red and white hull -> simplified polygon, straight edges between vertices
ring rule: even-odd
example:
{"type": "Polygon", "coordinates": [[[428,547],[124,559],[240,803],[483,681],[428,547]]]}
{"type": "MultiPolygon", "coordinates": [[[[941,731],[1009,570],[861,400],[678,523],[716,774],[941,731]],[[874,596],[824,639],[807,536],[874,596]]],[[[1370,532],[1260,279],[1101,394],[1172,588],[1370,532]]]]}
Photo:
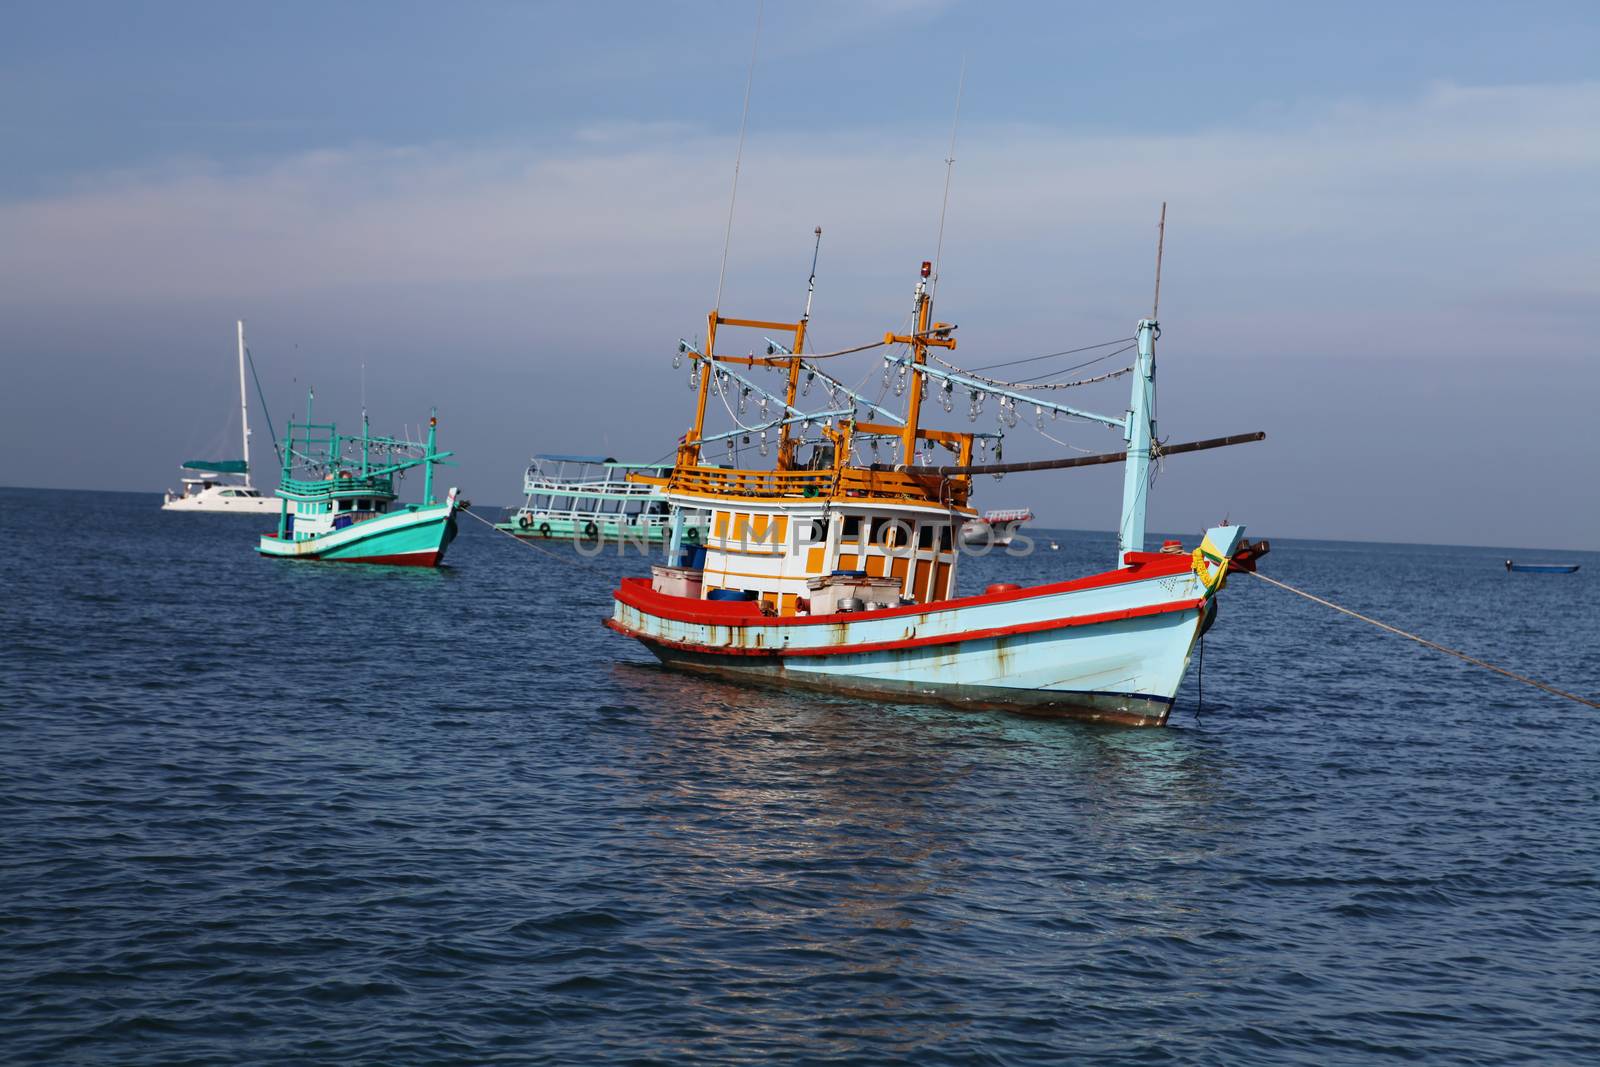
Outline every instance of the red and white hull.
{"type": "Polygon", "coordinates": [[[1196,641],[1205,626],[1244,528],[1213,528],[1195,555],[1132,553],[1130,567],[1080,579],[907,607],[816,616],[769,617],[755,603],[713,601],[655,593],[647,579],[625,579],[616,593],[610,628],[640,640],[668,666],[737,678],[898,700],[927,700],[1139,725],[1161,725],[1166,721],[1196,641]]]}

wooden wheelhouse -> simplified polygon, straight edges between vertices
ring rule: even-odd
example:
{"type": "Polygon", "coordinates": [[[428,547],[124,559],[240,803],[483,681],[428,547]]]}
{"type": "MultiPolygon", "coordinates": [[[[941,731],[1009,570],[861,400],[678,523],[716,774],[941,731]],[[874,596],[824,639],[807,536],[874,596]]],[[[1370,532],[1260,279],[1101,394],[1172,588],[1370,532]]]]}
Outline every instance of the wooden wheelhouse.
{"type": "MultiPolygon", "coordinates": [[[[819,583],[833,577],[871,579],[865,609],[946,600],[956,593],[957,531],[970,517],[971,476],[911,472],[919,453],[948,452],[959,466],[972,463],[975,434],[923,428],[919,423],[926,378],[912,371],[904,423],[857,421],[854,406],[809,415],[795,407],[803,375],[817,375],[816,358],[803,355],[808,319],[784,322],[727,317],[714,310],[708,315],[705,351],[679,344],[696,363],[699,381],[694,425],[681,441],[673,471],[661,484],[676,516],[668,559],[675,564],[700,563],[700,569],[698,593],[702,599],[758,599],[766,613],[781,616],[810,614],[819,583]],[[733,469],[707,462],[707,447],[730,436],[750,436],[748,429],[710,436],[706,432],[707,405],[733,381],[746,382],[733,368],[775,368],[784,372],[784,394],[770,398],[784,409],[776,424],[775,462],[771,470],[733,469]],[[789,344],[766,341],[767,355],[718,353],[718,339],[727,328],[779,332],[789,344]],[[711,516],[702,554],[684,541],[681,515],[703,510],[711,516]],[[898,462],[868,462],[859,454],[867,446],[887,446],[898,462]]],[[[884,344],[908,345],[912,367],[925,365],[930,348],[955,349],[952,325],[933,321],[926,262],[916,289],[912,333],[885,335],[884,344]]],[[[693,582],[672,586],[679,594],[695,592],[693,582]]],[[[851,394],[884,416],[891,414],[851,394]]]]}

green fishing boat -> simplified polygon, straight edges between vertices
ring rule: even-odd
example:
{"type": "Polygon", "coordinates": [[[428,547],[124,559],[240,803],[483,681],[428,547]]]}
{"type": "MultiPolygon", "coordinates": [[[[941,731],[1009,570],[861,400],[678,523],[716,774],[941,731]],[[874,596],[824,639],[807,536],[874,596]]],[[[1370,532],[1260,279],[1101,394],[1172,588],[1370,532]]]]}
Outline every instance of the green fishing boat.
{"type": "Polygon", "coordinates": [[[372,435],[364,412],[361,435],[341,435],[334,424],[313,424],[309,398],[305,423],[291,421],[283,453],[283,468],[277,495],[281,500],[278,529],[261,536],[258,550],[262,555],[283,558],[414,566],[438,566],[457,531],[458,489],[451,487],[443,503],[434,500],[432,468],[454,452],[439,452],[436,447],[437,417],[431,415],[425,441],[421,442],[372,435]],[[394,481],[419,465],[423,470],[422,503],[398,504],[394,481]]]}

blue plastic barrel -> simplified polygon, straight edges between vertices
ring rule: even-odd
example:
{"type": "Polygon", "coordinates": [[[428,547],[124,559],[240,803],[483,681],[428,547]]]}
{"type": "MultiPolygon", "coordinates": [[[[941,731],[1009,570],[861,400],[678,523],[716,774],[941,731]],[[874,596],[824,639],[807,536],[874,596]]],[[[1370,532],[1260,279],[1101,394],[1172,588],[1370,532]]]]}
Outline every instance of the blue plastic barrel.
{"type": "Polygon", "coordinates": [[[704,545],[692,545],[681,548],[677,565],[684,568],[693,569],[703,569],[705,562],[706,550],[704,545]]]}
{"type": "Polygon", "coordinates": [[[757,593],[752,591],[725,589],[715,589],[708,593],[707,599],[715,601],[754,601],[757,597],[757,593]]]}

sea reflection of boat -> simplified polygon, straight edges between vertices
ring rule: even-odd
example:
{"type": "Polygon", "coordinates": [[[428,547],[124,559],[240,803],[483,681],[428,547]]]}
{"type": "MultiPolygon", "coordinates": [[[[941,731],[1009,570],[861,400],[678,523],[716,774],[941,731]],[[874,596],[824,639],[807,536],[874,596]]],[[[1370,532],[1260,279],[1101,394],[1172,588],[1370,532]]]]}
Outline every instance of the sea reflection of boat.
{"type": "Polygon", "coordinates": [[[1572,573],[1578,571],[1581,565],[1569,563],[1520,563],[1507,559],[1504,566],[1508,572],[1556,574],[1554,573],[1572,573]]]}

